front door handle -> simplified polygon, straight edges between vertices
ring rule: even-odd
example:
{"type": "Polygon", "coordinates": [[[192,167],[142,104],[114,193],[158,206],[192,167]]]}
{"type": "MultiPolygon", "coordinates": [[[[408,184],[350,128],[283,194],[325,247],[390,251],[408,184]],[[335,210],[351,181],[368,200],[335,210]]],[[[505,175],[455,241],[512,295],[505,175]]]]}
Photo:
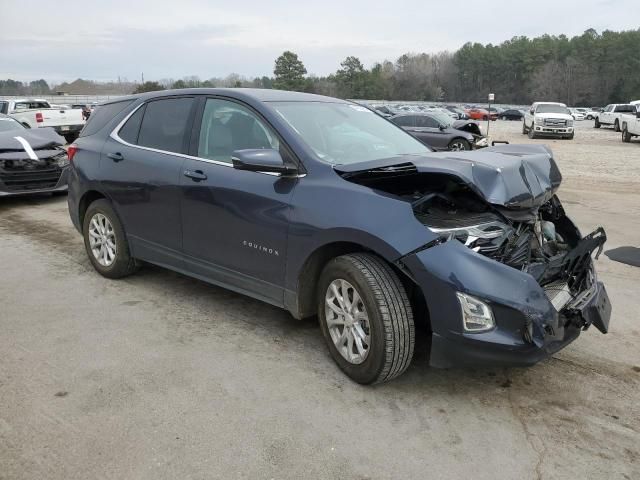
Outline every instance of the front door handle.
{"type": "Polygon", "coordinates": [[[189,170],[185,170],[183,174],[184,174],[184,176],[188,177],[195,181],[199,181],[206,180],[208,175],[204,174],[201,170],[194,170],[196,171],[189,170]]]}
{"type": "Polygon", "coordinates": [[[123,160],[125,160],[124,159],[123,155],[119,152],[115,152],[113,153],[109,153],[108,152],[107,157],[111,159],[115,162],[119,162],[123,160]]]}

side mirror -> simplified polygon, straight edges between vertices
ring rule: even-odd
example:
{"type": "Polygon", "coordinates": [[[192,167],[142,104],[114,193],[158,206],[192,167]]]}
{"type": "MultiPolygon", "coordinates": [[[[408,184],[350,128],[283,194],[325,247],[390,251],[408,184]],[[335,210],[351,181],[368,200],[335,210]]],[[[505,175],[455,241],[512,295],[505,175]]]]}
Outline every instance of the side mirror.
{"type": "Polygon", "coordinates": [[[446,126],[442,124],[439,124],[439,128],[442,132],[443,131],[446,129],[446,126]]]}
{"type": "Polygon", "coordinates": [[[243,150],[237,150],[233,152],[231,158],[234,169],[258,172],[278,173],[282,175],[290,175],[296,173],[295,169],[286,165],[278,151],[273,149],[247,149],[243,150]]]}
{"type": "Polygon", "coordinates": [[[528,111],[530,112],[529,113],[532,115],[534,115],[534,110],[532,109],[528,111]]]}

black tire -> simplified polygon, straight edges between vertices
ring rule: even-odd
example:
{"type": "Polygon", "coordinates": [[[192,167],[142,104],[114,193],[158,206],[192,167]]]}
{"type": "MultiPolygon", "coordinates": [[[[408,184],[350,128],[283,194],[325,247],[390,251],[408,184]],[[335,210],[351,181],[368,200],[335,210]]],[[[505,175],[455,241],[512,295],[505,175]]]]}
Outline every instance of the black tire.
{"type": "Polygon", "coordinates": [[[484,115],[482,119],[483,121],[487,121],[488,120],[488,116],[486,115],[484,115]]]}
{"type": "Polygon", "coordinates": [[[130,275],[138,270],[139,266],[135,259],[130,255],[130,251],[124,230],[120,221],[110,202],[105,199],[99,199],[90,204],[84,216],[83,229],[83,233],[85,248],[89,259],[96,270],[102,275],[108,278],[116,279],[130,275]],[[112,225],[115,238],[116,252],[114,261],[108,266],[101,265],[92,252],[89,241],[89,228],[91,220],[98,213],[104,215],[112,225]]]}
{"type": "Polygon", "coordinates": [[[614,130],[615,132],[619,132],[621,131],[618,119],[616,119],[614,123],[614,130]]]}
{"type": "Polygon", "coordinates": [[[534,126],[532,123],[532,125],[528,130],[528,137],[531,139],[535,139],[536,137],[536,135],[534,130],[534,126]]]}
{"type": "Polygon", "coordinates": [[[362,384],[369,384],[386,382],[402,374],[410,364],[413,355],[415,340],[415,331],[412,308],[405,290],[398,276],[388,264],[378,257],[367,253],[356,253],[338,257],[331,260],[323,270],[318,285],[318,316],[322,331],[332,357],[342,371],[353,380],[362,384]],[[337,349],[328,328],[325,312],[325,296],[331,283],[339,279],[345,280],[358,290],[369,319],[369,333],[371,341],[367,355],[362,363],[357,364],[349,362],[337,349]]]}
{"type": "Polygon", "coordinates": [[[527,131],[526,124],[523,118],[522,129],[522,134],[525,135],[527,134],[527,131]]]}
{"type": "Polygon", "coordinates": [[[622,135],[622,142],[626,143],[630,143],[632,138],[632,136],[629,132],[626,124],[623,124],[622,135]]]}
{"type": "Polygon", "coordinates": [[[594,128],[598,128],[597,129],[601,127],[601,125],[598,117],[596,117],[595,120],[594,124],[594,128]]]}
{"type": "Polygon", "coordinates": [[[574,133],[572,133],[572,134],[566,137],[565,138],[569,140],[573,140],[574,138],[574,133]]]}
{"type": "Polygon", "coordinates": [[[471,146],[469,142],[465,139],[461,138],[454,138],[448,145],[448,147],[447,147],[449,151],[462,151],[471,150],[471,146]]]}
{"type": "Polygon", "coordinates": [[[503,116],[500,118],[504,121],[508,120],[509,119],[505,116],[503,116]]]}

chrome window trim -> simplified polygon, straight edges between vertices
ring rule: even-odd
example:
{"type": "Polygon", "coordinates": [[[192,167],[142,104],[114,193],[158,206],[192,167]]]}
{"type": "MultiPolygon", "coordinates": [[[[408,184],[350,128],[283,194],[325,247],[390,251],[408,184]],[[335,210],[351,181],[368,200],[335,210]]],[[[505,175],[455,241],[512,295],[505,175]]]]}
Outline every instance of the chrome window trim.
{"type": "MultiPolygon", "coordinates": [[[[129,119],[134,114],[148,102],[143,102],[134,109],[120,122],[118,124],[109,135],[113,140],[126,146],[139,149],[167,155],[177,156],[182,158],[194,160],[226,167],[233,168],[233,164],[229,163],[185,154],[177,152],[173,152],[132,144],[122,139],[118,134],[119,131],[129,119]]],[[[254,172],[261,174],[281,177],[281,173],[271,172],[254,172]]],[[[306,173],[296,175],[286,176],[286,178],[302,178],[306,176],[306,173]]]]}

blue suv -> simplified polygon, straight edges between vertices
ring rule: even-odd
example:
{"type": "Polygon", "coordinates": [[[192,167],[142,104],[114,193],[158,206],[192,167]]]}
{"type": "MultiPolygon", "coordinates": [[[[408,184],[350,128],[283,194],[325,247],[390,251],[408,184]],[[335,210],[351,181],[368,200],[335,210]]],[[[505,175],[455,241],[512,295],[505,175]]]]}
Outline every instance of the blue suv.
{"type": "Polygon", "coordinates": [[[271,90],[231,89],[190,89],[147,93],[118,99],[98,107],[69,151],[71,163],[68,203],[71,220],[83,236],[88,257],[97,271],[110,279],[133,274],[144,260],[285,308],[297,319],[317,315],[331,355],[342,370],[355,381],[366,384],[388,381],[406,371],[414,351],[416,324],[428,331],[430,365],[441,367],[473,365],[530,365],[560,350],[592,324],[606,334],[611,310],[607,295],[593,268],[592,253],[600,250],[607,237],[601,228],[583,238],[555,195],[562,179],[550,150],[538,145],[502,145],[475,152],[434,152],[395,125],[358,104],[317,95],[271,90]]]}

